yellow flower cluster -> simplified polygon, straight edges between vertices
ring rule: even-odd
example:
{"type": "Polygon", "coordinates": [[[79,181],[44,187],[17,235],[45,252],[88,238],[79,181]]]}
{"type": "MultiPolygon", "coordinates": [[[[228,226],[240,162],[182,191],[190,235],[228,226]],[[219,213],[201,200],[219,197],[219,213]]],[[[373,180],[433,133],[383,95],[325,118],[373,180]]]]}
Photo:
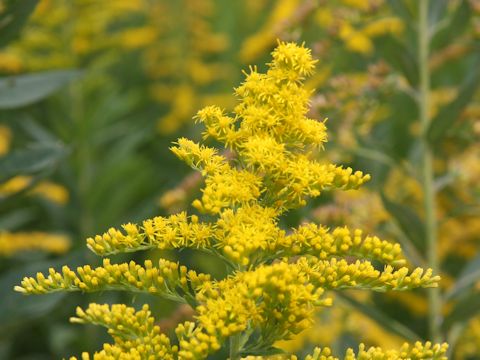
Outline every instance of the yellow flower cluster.
{"type": "Polygon", "coordinates": [[[0,232],[0,256],[10,256],[16,253],[24,251],[39,250],[57,254],[62,254],[68,251],[71,244],[69,238],[63,235],[52,234],[40,232],[19,232],[15,233],[7,232],[0,232]]]}
{"type": "Polygon", "coordinates": [[[299,226],[292,234],[286,237],[279,245],[283,248],[282,254],[295,255],[309,253],[323,259],[333,256],[347,255],[376,260],[392,265],[401,265],[405,264],[400,245],[391,243],[374,236],[362,237],[362,230],[358,229],[351,231],[344,227],[335,228],[330,234],[326,227],[321,226],[311,223],[299,226]]]}
{"type": "Polygon", "coordinates": [[[92,269],[89,265],[78,267],[76,273],[67,266],[63,266],[61,273],[50,267],[47,278],[41,273],[37,273],[36,278],[26,276],[22,281],[21,286],[16,286],[15,290],[23,293],[40,294],[61,291],[73,291],[92,292],[108,290],[126,290],[134,292],[143,292],[181,302],[188,302],[193,300],[192,291],[210,279],[210,275],[198,274],[192,270],[188,271],[186,267],[163,259],[159,260],[158,267],[153,265],[152,261],[146,260],[143,267],[132,261],[120,264],[111,264],[110,259],[103,259],[103,266],[92,269]]]}
{"type": "MultiPolygon", "coordinates": [[[[373,347],[367,348],[364,344],[360,344],[357,355],[353,349],[349,348],[345,355],[344,360],[418,360],[422,359],[437,360],[447,360],[446,354],[448,346],[445,344],[440,345],[438,344],[432,345],[429,341],[424,344],[417,341],[413,347],[406,343],[398,350],[389,350],[385,351],[377,347],[373,347]]],[[[331,355],[331,350],[327,348],[324,349],[316,348],[312,355],[308,355],[304,360],[338,360],[339,358],[331,355]]]]}
{"type": "MultiPolygon", "coordinates": [[[[177,347],[170,344],[170,340],[167,336],[160,332],[160,327],[155,324],[155,320],[151,315],[148,305],[144,305],[142,309],[136,312],[135,309],[122,304],[112,305],[113,306],[106,305],[90,304],[88,308],[84,311],[79,306],[77,309],[77,317],[72,317],[71,321],[75,323],[89,323],[102,326],[108,329],[108,333],[113,337],[115,344],[113,345],[105,344],[103,350],[94,354],[93,359],[147,359],[155,359],[174,360],[177,347]]],[[[82,353],[82,360],[90,359],[89,353],[82,353]]]]}
{"type": "MultiPolygon", "coordinates": [[[[69,199],[69,192],[64,186],[48,181],[42,181],[37,184],[33,185],[27,194],[40,196],[54,203],[61,205],[65,205],[69,199]]],[[[30,176],[26,176],[18,175],[3,183],[0,183],[0,196],[5,196],[14,194],[27,188],[33,183],[33,178],[30,176]]]]}
{"type": "Polygon", "coordinates": [[[330,232],[328,228],[311,223],[300,226],[287,235],[278,225],[278,210],[268,207],[263,207],[258,204],[246,204],[236,210],[228,209],[223,210],[217,220],[211,223],[202,223],[195,214],[189,218],[183,212],[166,218],[158,217],[144,221],[142,225],[125,224],[122,231],[112,228],[102,235],[87,239],[87,246],[98,255],[105,255],[156,248],[161,249],[190,248],[213,249],[220,252],[233,263],[243,266],[260,264],[273,257],[307,255],[313,255],[321,259],[326,259],[337,256],[353,256],[357,258],[376,260],[395,266],[405,264],[399,244],[393,244],[374,236],[363,236],[361,229],[352,231],[344,227],[335,228],[330,232]]]}
{"type": "MultiPolygon", "coordinates": [[[[324,123],[306,117],[310,92],[303,87],[303,80],[313,73],[316,61],[312,60],[310,50],[290,43],[279,43],[277,49],[272,53],[273,59],[266,74],[262,74],[252,68],[244,83],[235,90],[241,102],[235,108],[235,117],[226,116],[221,109],[211,106],[199,111],[196,118],[206,125],[205,137],[213,137],[235,151],[236,159],[243,167],[242,172],[248,171],[255,176],[249,185],[254,189],[260,177],[264,185],[260,189],[262,202],[281,211],[305,205],[307,197],[318,197],[321,192],[332,188],[349,189],[356,188],[369,179],[369,175],[363,175],[361,171],[353,172],[351,168],[344,169],[331,164],[324,164],[312,158],[312,150],[321,148],[326,139],[326,128],[324,123]]],[[[220,211],[219,206],[211,201],[210,197],[203,199],[201,208],[214,213],[220,211]]],[[[207,187],[215,199],[229,190],[220,184],[215,188],[207,187]]],[[[173,151],[183,159],[190,159],[194,154],[188,155],[188,150],[180,144],[173,151]]],[[[220,177],[224,169],[219,169],[220,177]]]]}
{"type": "MultiPolygon", "coordinates": [[[[365,344],[360,344],[357,355],[353,349],[349,348],[342,360],[419,360],[423,359],[436,360],[446,360],[447,345],[433,345],[429,342],[423,344],[418,342],[412,347],[406,343],[398,350],[389,350],[385,351],[377,347],[366,348],[365,344]]],[[[340,358],[333,355],[330,348],[320,348],[316,347],[312,353],[303,358],[306,360],[340,360],[340,358]]],[[[241,359],[244,360],[262,360],[266,359],[271,360],[298,360],[299,358],[294,355],[289,356],[283,355],[275,355],[266,357],[258,356],[249,356],[241,359]]]]}
{"type": "MultiPolygon", "coordinates": [[[[87,265],[73,271],[65,266],[60,273],[50,268],[49,275],[37,274],[36,278],[26,278],[14,289],[25,294],[39,294],[60,291],[94,291],[117,290],[148,293],[190,305],[195,310],[194,321],[180,324],[176,329],[178,348],[173,346],[147,321],[144,327],[139,320],[150,316],[147,310],[137,313],[123,306],[112,308],[93,304],[90,312],[79,312],[80,321],[108,326],[116,344],[106,346],[94,359],[203,359],[228,346],[231,360],[271,350],[277,341],[288,339],[313,325],[315,310],[333,304],[325,292],[344,289],[393,290],[402,291],[420,287],[435,287],[440,279],[431,270],[395,268],[404,263],[400,246],[342,227],[331,230],[315,224],[304,224],[289,232],[280,226],[280,218],[287,210],[303,205],[308,197],[315,197],[325,190],[355,188],[369,179],[368,175],[321,162],[314,157],[326,140],[325,124],[306,117],[309,93],[302,83],[313,71],[315,64],[308,49],[291,43],[279,43],[267,72],[263,75],[252,68],[246,80],[236,91],[240,101],[232,117],[216,107],[208,107],[198,113],[197,118],[206,125],[205,137],[212,137],[225,145],[229,152],[221,154],[216,149],[182,138],[172,150],[180,158],[205,177],[202,198],[194,201],[194,207],[207,214],[201,218],[183,213],[146,220],[140,225],[126,224],[122,231],[113,229],[87,240],[88,247],[97,254],[103,255],[155,248],[165,249],[196,248],[209,252],[226,262],[232,272],[224,279],[212,280],[209,275],[199,274],[175,263],[161,259],[156,267],[149,259],[143,266],[134,263],[113,264],[105,258],[102,266],[93,269],[87,265]],[[377,270],[370,260],[386,264],[383,271],[377,270]],[[134,334],[134,340],[122,331],[127,328],[134,334]],[[159,352],[146,356],[157,346],[159,352]],[[125,319],[117,318],[123,310],[125,319]]],[[[431,358],[444,353],[445,346],[427,344],[384,353],[379,349],[360,349],[359,359],[371,359],[431,358]]],[[[332,359],[329,350],[318,350],[307,359],[332,359]]],[[[354,351],[349,350],[345,359],[355,359],[354,351]]]]}
{"type": "MultiPolygon", "coordinates": [[[[308,275],[298,265],[282,262],[260,267],[252,271],[240,272],[232,277],[213,284],[207,284],[199,289],[197,298],[202,305],[197,307],[199,328],[211,338],[217,339],[218,343],[214,342],[214,346],[209,348],[214,350],[216,346],[221,345],[222,340],[237,333],[247,330],[248,326],[259,328],[262,345],[271,345],[276,339],[289,337],[300,332],[312,324],[314,311],[316,306],[329,306],[332,302],[330,298],[321,298],[324,293],[324,288],[313,286],[309,281],[308,275]]],[[[207,356],[206,352],[198,355],[207,356]]]]}
{"type": "Polygon", "coordinates": [[[218,246],[227,258],[234,262],[245,266],[250,264],[260,263],[273,254],[278,242],[285,237],[285,232],[277,226],[276,210],[270,208],[266,208],[256,205],[246,205],[240,208],[235,211],[230,209],[223,211],[220,217],[217,221],[215,229],[215,236],[218,246]]]}
{"type": "Polygon", "coordinates": [[[327,261],[314,258],[307,259],[303,258],[299,260],[299,264],[309,276],[309,280],[317,286],[327,289],[358,288],[369,289],[376,291],[398,290],[402,291],[420,287],[436,287],[440,277],[438,276],[432,276],[432,270],[428,268],[425,272],[422,268],[417,268],[410,273],[407,267],[403,267],[397,270],[388,264],[382,272],[375,269],[373,265],[367,261],[358,261],[350,263],[342,259],[340,260],[334,259],[327,261]]]}
{"type": "Polygon", "coordinates": [[[189,247],[204,248],[209,246],[212,233],[212,226],[199,222],[198,217],[194,215],[188,218],[186,214],[182,212],[171,216],[167,218],[161,217],[145,220],[141,227],[131,223],[123,225],[124,233],[119,230],[112,228],[102,235],[98,235],[92,238],[87,238],[87,245],[89,249],[99,255],[106,255],[121,252],[129,252],[153,248],[164,249],[168,249],[189,247]]]}

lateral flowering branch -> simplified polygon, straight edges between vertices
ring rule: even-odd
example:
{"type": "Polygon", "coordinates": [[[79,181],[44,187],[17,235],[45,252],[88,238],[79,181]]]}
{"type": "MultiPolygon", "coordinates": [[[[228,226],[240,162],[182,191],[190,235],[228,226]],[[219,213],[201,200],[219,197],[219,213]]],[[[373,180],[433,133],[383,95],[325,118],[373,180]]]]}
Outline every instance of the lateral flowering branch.
{"type": "MultiPolygon", "coordinates": [[[[138,312],[123,305],[90,305],[86,311],[79,309],[73,322],[92,323],[106,327],[115,342],[92,355],[94,359],[205,359],[224,348],[228,348],[231,360],[261,358],[253,354],[275,352],[274,342],[289,339],[313,324],[315,311],[333,304],[328,292],[346,289],[363,289],[375,291],[403,291],[421,287],[435,287],[440,279],[429,269],[408,270],[399,245],[343,227],[331,229],[312,223],[289,229],[282,228],[280,221],[287,211],[306,205],[307,199],[318,197],[323,191],[356,189],[370,179],[369,175],[319,160],[318,155],[327,139],[325,122],[310,119],[306,116],[310,94],[302,82],[313,73],[316,61],[312,59],[309,49],[292,43],[279,43],[266,74],[251,67],[244,82],[235,91],[239,101],[231,116],[216,106],[209,106],[198,112],[196,119],[205,125],[204,139],[214,139],[231,152],[228,156],[214,148],[181,137],[172,149],[176,155],[204,176],[205,182],[200,199],[196,199],[192,205],[207,216],[183,213],[149,219],[140,224],[125,224],[121,230],[111,228],[104,234],[87,239],[88,248],[100,256],[151,249],[173,249],[192,248],[210,252],[228,263],[233,272],[225,279],[214,280],[207,274],[199,274],[175,263],[160,259],[157,267],[147,260],[143,266],[134,263],[112,264],[107,257],[102,266],[94,269],[87,265],[73,271],[65,266],[60,273],[51,268],[48,275],[39,274],[34,278],[25,278],[16,290],[26,294],[40,294],[58,291],[92,291],[121,290],[147,293],[190,304],[195,310],[194,320],[178,324],[174,346],[161,332],[146,306],[138,312]],[[375,267],[371,261],[384,263],[383,271],[375,267]]],[[[445,359],[446,346],[427,343],[389,351],[361,346],[357,354],[349,349],[344,359],[445,359]]],[[[329,349],[317,349],[305,359],[335,359],[329,349]]],[[[296,359],[293,353],[282,357],[296,359]]],[[[81,358],[90,359],[86,352],[81,358]]]]}

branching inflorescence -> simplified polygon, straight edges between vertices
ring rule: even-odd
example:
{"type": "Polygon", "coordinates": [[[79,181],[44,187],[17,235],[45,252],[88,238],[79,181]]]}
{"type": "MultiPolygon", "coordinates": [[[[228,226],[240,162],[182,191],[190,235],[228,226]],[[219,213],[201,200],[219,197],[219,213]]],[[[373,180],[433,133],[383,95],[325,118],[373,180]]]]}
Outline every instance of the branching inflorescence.
{"type": "MultiPolygon", "coordinates": [[[[306,117],[310,92],[303,87],[303,80],[313,73],[316,61],[312,60],[310,50],[292,43],[279,43],[265,75],[251,67],[243,84],[235,90],[239,102],[232,117],[213,105],[198,112],[196,119],[205,125],[204,137],[223,143],[230,154],[224,155],[216,149],[181,137],[172,149],[177,156],[202,174],[205,180],[201,198],[194,201],[193,206],[206,216],[179,214],[145,220],[141,225],[125,224],[122,230],[112,229],[87,240],[88,249],[101,256],[150,249],[173,249],[192,248],[211,253],[225,261],[232,273],[224,280],[212,280],[208,274],[201,274],[164,259],[155,265],[148,259],[143,266],[135,263],[112,264],[107,257],[100,267],[83,266],[74,271],[65,266],[60,273],[51,268],[48,275],[37,274],[36,278],[25,278],[16,290],[26,294],[40,294],[61,291],[84,291],[122,290],[147,293],[191,305],[195,311],[194,321],[179,324],[176,329],[177,340],[172,344],[167,336],[162,334],[146,305],[141,311],[121,305],[105,305],[91,304],[87,310],[78,309],[74,322],[98,324],[107,328],[115,341],[93,355],[93,359],[205,359],[222,348],[229,348],[230,359],[260,359],[259,355],[275,352],[274,342],[288,339],[313,324],[315,311],[333,303],[327,291],[346,289],[367,289],[375,291],[406,290],[422,287],[435,287],[440,278],[429,269],[408,270],[399,245],[343,227],[332,229],[310,223],[290,230],[282,229],[279,220],[288,210],[304,206],[307,200],[331,189],[355,189],[370,179],[367,174],[316,160],[317,152],[327,140],[325,123],[306,117]],[[371,261],[384,263],[383,270],[379,270],[371,261]]],[[[445,359],[446,345],[416,344],[412,347],[406,345],[396,352],[361,346],[358,351],[348,350],[344,359],[445,359]]],[[[317,349],[305,359],[335,359],[328,349],[317,349]]],[[[294,355],[284,354],[281,358],[297,359],[294,355]]],[[[86,353],[81,358],[90,359],[86,353]]]]}

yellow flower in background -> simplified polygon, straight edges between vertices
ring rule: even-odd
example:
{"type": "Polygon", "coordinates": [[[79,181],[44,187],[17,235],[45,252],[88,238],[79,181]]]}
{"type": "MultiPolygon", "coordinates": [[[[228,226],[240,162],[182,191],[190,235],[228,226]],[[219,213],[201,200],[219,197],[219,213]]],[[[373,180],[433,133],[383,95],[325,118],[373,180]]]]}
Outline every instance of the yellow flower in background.
{"type": "Polygon", "coordinates": [[[31,189],[31,194],[41,196],[57,204],[64,205],[68,202],[69,198],[69,193],[67,189],[63,186],[52,182],[44,181],[39,183],[31,189]]]}
{"type": "Polygon", "coordinates": [[[469,320],[465,330],[461,337],[460,336],[459,343],[456,347],[455,356],[460,359],[464,359],[475,358],[480,352],[480,319],[478,316],[469,320]]]}
{"type": "Polygon", "coordinates": [[[67,252],[71,246],[71,242],[67,236],[41,232],[10,232],[0,231],[0,256],[11,256],[17,253],[27,251],[44,251],[56,254],[62,254],[67,252]]]}
{"type": "Polygon", "coordinates": [[[374,47],[372,42],[370,38],[365,34],[361,32],[356,30],[348,23],[344,23],[341,27],[339,33],[339,37],[344,41],[346,46],[349,50],[363,54],[368,54],[372,53],[374,47]]]}
{"type": "Polygon", "coordinates": [[[209,0],[200,1],[192,0],[182,0],[176,4],[166,1],[162,1],[150,4],[146,8],[146,21],[148,29],[148,34],[152,36],[152,42],[146,46],[142,53],[144,71],[148,77],[151,97],[165,108],[164,113],[158,120],[158,129],[161,134],[168,134],[173,133],[189,122],[194,114],[195,109],[205,104],[206,98],[219,95],[219,91],[209,89],[217,86],[230,77],[230,68],[220,61],[215,59],[215,55],[227,49],[229,41],[227,35],[214,30],[211,20],[218,10],[215,1],[209,0]]]}
{"type": "Polygon", "coordinates": [[[393,17],[384,17],[386,18],[381,18],[373,21],[369,23],[363,28],[362,32],[367,36],[371,37],[375,37],[387,34],[392,34],[397,35],[401,34],[404,28],[404,24],[399,18],[393,17]]]}
{"type": "Polygon", "coordinates": [[[148,46],[152,44],[155,40],[157,36],[157,31],[152,27],[145,26],[140,28],[135,28],[124,30],[119,36],[119,41],[122,45],[124,47],[128,49],[134,49],[148,46]]]}
{"type": "MultiPolygon", "coordinates": [[[[29,187],[31,187],[28,191],[28,195],[40,196],[54,203],[61,205],[65,205],[69,199],[69,192],[64,186],[48,181],[43,180],[34,184],[34,179],[32,176],[18,175],[0,184],[0,196],[8,196],[24,190],[29,187]]],[[[6,126],[0,125],[0,156],[7,155],[10,150],[10,145],[12,138],[11,130],[6,126]]]]}
{"type": "MultiPolygon", "coordinates": [[[[315,325],[293,337],[293,339],[276,343],[276,346],[283,350],[290,352],[297,352],[316,344],[332,344],[345,333],[356,336],[360,341],[384,348],[398,348],[404,343],[402,338],[388,333],[379,325],[373,320],[359,312],[353,310],[344,306],[342,303],[337,306],[325,309],[318,313],[315,325]]],[[[354,295],[363,302],[368,301],[368,297],[359,293],[354,295]]],[[[410,294],[402,292],[398,295],[410,294]]]]}
{"type": "Polygon", "coordinates": [[[242,45],[239,55],[240,58],[243,63],[249,63],[274,45],[276,40],[279,36],[282,29],[281,26],[285,26],[285,22],[294,14],[296,9],[300,5],[300,0],[280,0],[275,2],[273,9],[270,12],[267,21],[265,21],[261,29],[251,36],[246,39],[242,45]]]}
{"type": "MultiPolygon", "coordinates": [[[[23,29],[21,38],[7,47],[0,56],[0,64],[10,58],[10,70],[34,71],[79,66],[83,60],[85,56],[99,51],[114,50],[122,46],[121,37],[111,30],[112,25],[124,19],[128,19],[143,10],[143,0],[104,2],[92,2],[85,0],[76,0],[69,2],[57,0],[41,0],[35,10],[27,26],[23,29]]],[[[10,72],[4,65],[5,72],[10,72]]]]}
{"type": "MultiPolygon", "coordinates": [[[[47,181],[40,181],[32,186],[27,193],[30,195],[40,196],[50,201],[64,206],[69,200],[69,192],[64,186],[47,181]]],[[[6,182],[0,184],[0,195],[9,195],[14,194],[23,190],[30,186],[33,182],[33,178],[29,176],[16,176],[6,182]]]]}
{"type": "Polygon", "coordinates": [[[10,145],[12,136],[11,131],[7,126],[0,125],[0,156],[3,156],[8,153],[10,149],[10,145]]]}
{"type": "Polygon", "coordinates": [[[1,184],[0,185],[0,192],[4,195],[6,195],[13,194],[22,190],[26,188],[31,184],[32,178],[28,176],[17,176],[1,184]]]}
{"type": "Polygon", "coordinates": [[[363,11],[367,11],[372,8],[378,6],[383,3],[383,0],[340,0],[340,2],[347,6],[358,9],[363,11]]]}
{"type": "MultiPolygon", "coordinates": [[[[374,38],[388,34],[396,36],[400,35],[403,31],[404,27],[402,20],[398,17],[389,15],[386,11],[383,1],[361,1],[353,0],[331,1],[321,1],[321,5],[315,10],[314,18],[318,26],[327,31],[328,34],[337,36],[344,44],[349,51],[361,54],[366,56],[372,54],[374,50],[374,38]]],[[[328,38],[323,41],[329,42],[328,38]]]]}
{"type": "Polygon", "coordinates": [[[7,53],[9,52],[4,52],[0,49],[0,72],[4,73],[13,74],[18,73],[23,69],[22,65],[22,61],[19,55],[18,55],[13,52],[7,53]]]}

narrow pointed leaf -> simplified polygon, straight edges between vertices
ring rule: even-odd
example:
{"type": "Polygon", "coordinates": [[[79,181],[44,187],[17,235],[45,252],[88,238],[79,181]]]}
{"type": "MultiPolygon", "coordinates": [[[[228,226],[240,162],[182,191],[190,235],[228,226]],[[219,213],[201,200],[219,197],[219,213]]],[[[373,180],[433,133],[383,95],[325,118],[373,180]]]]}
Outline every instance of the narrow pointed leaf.
{"type": "Polygon", "coordinates": [[[56,143],[37,143],[25,149],[14,151],[0,158],[0,182],[5,181],[14,176],[21,174],[33,174],[53,168],[67,153],[66,149],[63,145],[56,143]]]}
{"type": "Polygon", "coordinates": [[[42,100],[61,88],[71,81],[78,78],[82,72],[78,70],[55,70],[23,75],[11,76],[0,79],[0,109],[11,109],[26,106],[42,100]]]}
{"type": "Polygon", "coordinates": [[[452,310],[446,317],[442,325],[443,330],[448,330],[457,323],[461,323],[469,320],[480,312],[480,292],[476,291],[466,295],[462,297],[459,301],[455,303],[452,310]]]}
{"type": "Polygon", "coordinates": [[[38,0],[11,0],[3,4],[4,8],[0,13],[0,47],[4,46],[17,37],[20,31],[37,5],[38,0]]]}
{"type": "Polygon", "coordinates": [[[434,144],[441,140],[447,132],[452,126],[472,99],[479,86],[480,80],[480,56],[477,56],[477,58],[467,75],[467,78],[461,86],[457,97],[450,103],[440,110],[437,116],[432,121],[429,127],[427,136],[430,142],[434,144]]]}
{"type": "Polygon", "coordinates": [[[381,197],[385,208],[392,216],[398,224],[402,231],[415,246],[418,250],[424,250],[425,245],[424,241],[425,237],[425,231],[424,224],[416,213],[410,208],[404,205],[396,203],[387,198],[385,194],[381,193],[381,197]]]}
{"type": "MultiPolygon", "coordinates": [[[[447,23],[438,30],[434,32],[431,44],[433,49],[438,49],[452,43],[462,35],[468,28],[472,14],[474,13],[469,0],[461,0],[455,10],[446,19],[447,23]]],[[[436,0],[431,3],[437,3],[437,0],[436,0]]],[[[438,0],[439,4],[443,1],[438,0]]],[[[440,4],[433,6],[442,6],[440,4]]]]}
{"type": "Polygon", "coordinates": [[[460,296],[467,291],[469,291],[473,285],[480,281],[480,255],[479,255],[467,264],[455,283],[451,290],[445,295],[446,300],[450,300],[460,296]]]}
{"type": "Polygon", "coordinates": [[[412,88],[416,88],[419,80],[417,62],[412,52],[402,43],[392,36],[385,36],[381,42],[379,48],[381,51],[381,56],[385,59],[398,71],[405,77],[412,88]]]}
{"type": "Polygon", "coordinates": [[[421,338],[419,336],[407,327],[396,320],[390,317],[374,307],[366,305],[347,295],[346,294],[337,292],[336,295],[353,308],[357,310],[370,318],[375,321],[385,329],[391,332],[400,336],[405,339],[413,342],[418,340],[421,338]]]}

